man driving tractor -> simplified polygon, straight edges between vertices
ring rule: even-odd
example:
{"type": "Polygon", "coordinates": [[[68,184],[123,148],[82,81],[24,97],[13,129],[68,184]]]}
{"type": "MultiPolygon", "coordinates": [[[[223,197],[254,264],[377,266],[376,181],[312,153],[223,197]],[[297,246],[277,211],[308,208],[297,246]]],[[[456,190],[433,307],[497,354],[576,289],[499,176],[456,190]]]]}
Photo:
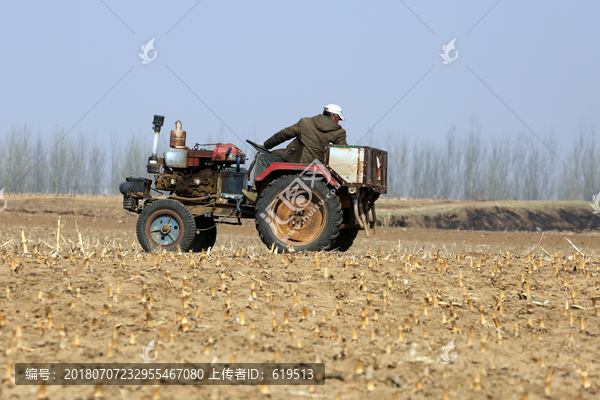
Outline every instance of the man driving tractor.
{"type": "Polygon", "coordinates": [[[272,152],[286,162],[295,163],[309,164],[315,160],[323,161],[324,149],[330,143],[342,145],[346,145],[346,132],[339,124],[339,120],[344,121],[341,108],[334,104],[329,104],[324,107],[323,115],[317,115],[311,118],[303,118],[297,123],[280,131],[264,142],[263,146],[268,150],[288,140],[295,138],[285,149],[276,150],[272,152]]]}
{"type": "MultiPolygon", "coordinates": [[[[299,122],[280,131],[259,145],[265,148],[270,149],[290,139],[295,139],[284,149],[279,149],[267,154],[261,154],[257,157],[253,176],[257,176],[273,163],[278,162],[309,164],[316,160],[323,162],[324,150],[328,144],[347,145],[346,138],[346,132],[339,124],[339,120],[344,121],[341,108],[334,104],[329,104],[324,107],[323,114],[310,117],[302,118],[299,122]]],[[[256,193],[245,192],[246,196],[256,202],[256,193]]]]}

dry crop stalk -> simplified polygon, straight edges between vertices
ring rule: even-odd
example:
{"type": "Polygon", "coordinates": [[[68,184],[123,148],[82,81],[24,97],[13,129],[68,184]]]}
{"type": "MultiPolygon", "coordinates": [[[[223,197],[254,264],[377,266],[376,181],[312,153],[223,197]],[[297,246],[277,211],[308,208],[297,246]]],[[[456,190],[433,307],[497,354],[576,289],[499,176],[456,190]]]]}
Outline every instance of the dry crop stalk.
{"type": "Polygon", "coordinates": [[[468,335],[467,346],[468,347],[473,347],[473,328],[471,327],[468,335]]]}
{"type": "Polygon", "coordinates": [[[481,338],[481,352],[485,352],[486,350],[487,339],[487,335],[485,333],[481,338]]]}
{"type": "Polygon", "coordinates": [[[501,330],[502,328],[502,326],[500,322],[497,318],[493,312],[492,315],[492,319],[497,329],[501,330]]]}
{"type": "Polygon", "coordinates": [[[546,377],[545,382],[545,394],[548,396],[552,395],[551,394],[551,389],[552,373],[552,369],[550,369],[546,377]]]}
{"type": "Polygon", "coordinates": [[[104,396],[102,388],[102,383],[99,383],[95,385],[95,388],[93,398],[96,399],[102,399],[104,396]]]}
{"type": "Polygon", "coordinates": [[[405,341],[403,337],[403,331],[402,327],[398,327],[398,335],[397,342],[403,342],[405,341]]]}
{"type": "Polygon", "coordinates": [[[487,324],[485,316],[483,312],[483,306],[480,306],[480,323],[483,327],[484,326],[487,324]]]}
{"type": "Polygon", "coordinates": [[[452,328],[450,332],[454,334],[461,334],[461,330],[458,327],[455,318],[452,318],[451,323],[452,321],[452,328]]]}
{"type": "Polygon", "coordinates": [[[569,315],[569,326],[572,327],[573,327],[574,323],[574,316],[573,312],[570,312],[569,315]]]}
{"type": "Polygon", "coordinates": [[[584,389],[589,389],[591,386],[591,384],[588,377],[588,371],[587,369],[582,372],[581,371],[582,380],[582,384],[584,389]]]}
{"type": "Polygon", "coordinates": [[[27,243],[25,235],[24,228],[21,228],[21,232],[22,242],[23,250],[24,254],[27,254],[28,252],[27,243]]]}
{"type": "Polygon", "coordinates": [[[61,216],[59,215],[57,227],[57,231],[56,246],[56,254],[58,255],[60,248],[60,231],[61,223],[60,225],[61,216]]]}

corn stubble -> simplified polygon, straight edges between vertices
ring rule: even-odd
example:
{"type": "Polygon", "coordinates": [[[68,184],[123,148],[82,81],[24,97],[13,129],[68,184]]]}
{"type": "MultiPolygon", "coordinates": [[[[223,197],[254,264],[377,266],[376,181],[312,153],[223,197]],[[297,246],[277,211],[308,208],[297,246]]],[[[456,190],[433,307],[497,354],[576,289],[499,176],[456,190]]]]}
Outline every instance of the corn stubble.
{"type": "MultiPolygon", "coordinates": [[[[28,360],[32,351],[39,351],[41,359],[52,361],[117,362],[139,362],[141,347],[155,338],[158,362],[304,362],[323,361],[338,379],[329,379],[326,387],[312,386],[312,393],[341,399],[380,393],[383,398],[394,398],[397,387],[411,387],[412,395],[436,398],[482,398],[482,393],[494,397],[558,396],[578,392],[594,395],[600,391],[595,373],[600,366],[588,349],[600,323],[596,294],[600,289],[597,274],[600,258],[577,254],[565,257],[542,254],[470,254],[369,248],[366,252],[291,252],[278,255],[276,250],[224,246],[200,253],[165,252],[143,253],[133,240],[68,235],[60,220],[53,240],[19,230],[17,238],[4,247],[0,264],[4,292],[0,314],[1,350],[7,365],[28,360]],[[508,368],[515,368],[532,383],[520,393],[518,376],[510,385],[502,383],[508,368]],[[455,338],[456,363],[440,365],[442,348],[455,338]],[[557,372],[568,365],[577,375],[577,380],[557,372]],[[472,374],[466,373],[459,363],[479,366],[472,374]],[[36,350],[40,339],[49,344],[36,350]]],[[[279,386],[263,386],[244,392],[267,396],[280,392],[279,386]]],[[[107,386],[87,387],[87,397],[100,398],[106,395],[107,386]]],[[[159,398],[172,388],[147,390],[147,398],[159,398]]],[[[52,398],[50,387],[40,386],[37,398],[52,398]]],[[[10,384],[10,377],[5,377],[2,385],[10,384]]]]}

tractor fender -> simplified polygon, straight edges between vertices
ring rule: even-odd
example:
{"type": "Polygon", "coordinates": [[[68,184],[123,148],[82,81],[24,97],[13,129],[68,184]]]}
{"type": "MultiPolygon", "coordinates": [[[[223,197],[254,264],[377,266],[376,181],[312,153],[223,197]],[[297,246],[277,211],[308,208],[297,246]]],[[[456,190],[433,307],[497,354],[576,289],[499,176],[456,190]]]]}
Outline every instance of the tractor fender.
{"type": "Polygon", "coordinates": [[[290,163],[282,162],[274,162],[255,178],[255,182],[266,184],[272,180],[286,174],[287,171],[293,174],[305,174],[309,172],[313,172],[322,176],[329,185],[336,187],[340,186],[340,183],[335,179],[327,168],[323,164],[317,163],[307,165],[307,164],[290,163]]]}

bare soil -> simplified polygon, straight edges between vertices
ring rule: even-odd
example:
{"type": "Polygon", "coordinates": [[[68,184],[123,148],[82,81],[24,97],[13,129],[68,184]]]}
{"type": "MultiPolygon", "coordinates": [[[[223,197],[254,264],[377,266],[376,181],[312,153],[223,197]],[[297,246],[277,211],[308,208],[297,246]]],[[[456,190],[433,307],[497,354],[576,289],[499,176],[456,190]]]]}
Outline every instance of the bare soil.
{"type": "MultiPolygon", "coordinates": [[[[377,235],[367,240],[362,232],[349,253],[325,252],[319,254],[319,270],[312,254],[298,254],[293,263],[267,251],[256,235],[252,220],[240,226],[219,225],[216,247],[207,255],[170,254],[156,257],[142,252],[135,235],[136,216],[121,209],[120,197],[8,196],[8,208],[0,214],[0,283],[0,310],[6,321],[0,320],[0,399],[36,399],[39,386],[14,386],[11,367],[15,362],[139,362],[142,346],[157,338],[158,362],[289,362],[325,362],[328,379],[324,386],[271,386],[267,388],[243,386],[102,386],[105,399],[215,399],[264,398],[281,399],[523,399],[597,399],[600,389],[600,317],[591,297],[600,295],[600,234],[593,228],[546,230],[536,218],[556,218],[547,210],[577,206],[520,202],[499,204],[502,213],[509,209],[522,217],[533,211],[526,229],[458,230],[426,229],[422,225],[378,228],[377,235]],[[455,338],[456,361],[442,364],[443,347],[455,338]],[[56,227],[61,214],[60,251],[56,257],[56,227]],[[28,240],[28,254],[22,252],[21,227],[28,240]],[[182,307],[181,293],[189,294],[189,306],[182,307]],[[188,318],[189,331],[185,331],[179,316],[188,318]],[[577,256],[567,237],[584,255],[577,256]],[[147,286],[146,302],[141,297],[143,284],[147,286]],[[302,308],[308,309],[309,317],[302,320],[302,308]],[[253,284],[257,298],[250,302],[253,284]],[[245,325],[238,323],[244,309],[245,325]],[[283,322],[287,310],[290,325],[283,322]],[[363,313],[369,316],[362,327],[363,313]],[[300,301],[294,306],[294,292],[300,301]],[[185,291],[184,276],[190,285],[185,291]],[[149,307],[150,295],[156,301],[149,307]],[[529,229],[534,224],[543,230],[529,229]]],[[[462,222],[474,217],[466,211],[482,208],[489,214],[495,209],[472,203],[418,200],[410,202],[392,201],[379,207],[380,215],[406,215],[406,221],[454,212],[462,222]]],[[[48,399],[94,399],[94,386],[46,386],[48,399]]],[[[581,216],[593,221],[591,210],[581,216]]]]}

